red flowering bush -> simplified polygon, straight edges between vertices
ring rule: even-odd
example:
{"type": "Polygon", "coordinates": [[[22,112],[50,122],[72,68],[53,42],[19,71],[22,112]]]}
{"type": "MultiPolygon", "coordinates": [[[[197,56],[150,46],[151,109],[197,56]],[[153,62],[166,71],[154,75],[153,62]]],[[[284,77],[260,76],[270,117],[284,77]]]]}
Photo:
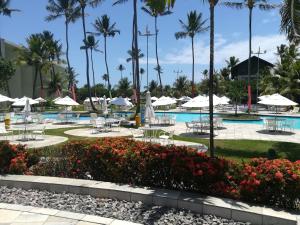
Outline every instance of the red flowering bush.
{"type": "MultiPolygon", "coordinates": [[[[194,149],[186,147],[166,146],[141,142],[123,138],[105,138],[97,140],[83,140],[70,142],[62,146],[59,150],[59,154],[52,157],[47,157],[34,166],[33,173],[37,175],[58,176],[76,178],[90,179],[113,182],[189,191],[193,191],[206,194],[229,197],[257,203],[288,208],[299,209],[300,183],[300,161],[294,162],[283,159],[268,160],[264,159],[254,159],[248,163],[238,163],[219,158],[210,158],[205,154],[199,153],[194,149]]],[[[10,156],[9,164],[5,165],[6,170],[16,173],[20,173],[26,169],[26,161],[27,153],[10,156]]]]}
{"type": "Polygon", "coordinates": [[[266,203],[272,205],[276,205],[288,208],[296,208],[295,201],[300,195],[300,161],[294,162],[284,159],[269,160],[262,158],[257,159],[254,159],[247,164],[243,164],[241,170],[236,170],[235,177],[236,183],[239,187],[241,198],[254,202],[261,203],[266,203]]]}
{"type": "Polygon", "coordinates": [[[24,174],[27,170],[27,154],[23,145],[12,145],[8,143],[10,142],[4,141],[0,141],[0,172],[1,174],[5,173],[18,174],[24,174]]]}

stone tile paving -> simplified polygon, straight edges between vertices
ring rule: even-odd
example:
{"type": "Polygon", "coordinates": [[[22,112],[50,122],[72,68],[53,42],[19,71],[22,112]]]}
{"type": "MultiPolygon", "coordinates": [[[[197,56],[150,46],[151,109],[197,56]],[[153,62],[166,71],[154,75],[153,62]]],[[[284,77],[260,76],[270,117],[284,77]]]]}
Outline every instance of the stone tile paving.
{"type": "Polygon", "coordinates": [[[8,137],[7,138],[2,136],[1,138],[0,136],[0,140],[9,140],[11,144],[17,144],[26,145],[26,148],[39,148],[54,145],[61,143],[62,143],[68,140],[68,138],[59,136],[48,135],[44,135],[43,138],[42,138],[38,136],[36,140],[24,141],[20,141],[18,140],[19,136],[17,135],[12,135],[8,137]]]}
{"type": "MultiPolygon", "coordinates": [[[[289,142],[300,143],[300,130],[294,130],[290,133],[272,133],[274,132],[269,133],[264,131],[262,125],[250,124],[241,124],[234,123],[230,124],[223,124],[223,128],[215,131],[216,136],[214,137],[217,139],[242,139],[257,140],[278,141],[289,142]]],[[[175,126],[171,127],[165,127],[164,130],[169,131],[174,130],[176,135],[185,136],[195,137],[208,138],[208,134],[206,135],[201,135],[189,133],[186,132],[186,127],[185,123],[178,122],[175,126]]]]}

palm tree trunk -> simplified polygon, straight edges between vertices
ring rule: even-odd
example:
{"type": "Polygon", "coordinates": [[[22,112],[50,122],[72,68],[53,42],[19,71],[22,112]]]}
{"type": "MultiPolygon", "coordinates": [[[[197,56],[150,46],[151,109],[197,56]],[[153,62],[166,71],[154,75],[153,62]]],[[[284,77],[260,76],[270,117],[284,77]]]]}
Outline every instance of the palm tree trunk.
{"type": "Polygon", "coordinates": [[[36,85],[38,74],[38,66],[35,66],[35,72],[33,85],[32,96],[33,100],[36,96],[35,95],[35,91],[36,85]]]}
{"type": "Polygon", "coordinates": [[[41,69],[40,67],[39,71],[40,85],[41,85],[40,88],[40,96],[43,97],[44,97],[44,89],[42,76],[41,69]]]}
{"type": "MultiPolygon", "coordinates": [[[[86,71],[87,85],[89,97],[90,102],[91,106],[94,111],[98,111],[97,110],[94,105],[91,97],[92,97],[90,82],[89,71],[89,60],[88,49],[86,48],[85,47],[86,64],[86,71]]],[[[82,16],[81,14],[82,20],[82,24],[84,36],[84,40],[86,40],[86,32],[85,15],[85,6],[81,6],[81,10],[82,16]]]]}
{"type": "Polygon", "coordinates": [[[105,61],[106,69],[107,77],[108,85],[109,97],[112,98],[111,93],[111,87],[110,78],[108,65],[107,60],[107,38],[108,37],[104,36],[104,51],[105,61]]]}
{"type": "Polygon", "coordinates": [[[209,108],[210,128],[210,137],[209,146],[210,156],[213,157],[214,157],[214,133],[213,114],[213,83],[214,63],[214,7],[213,3],[211,3],[210,8],[210,56],[209,75],[209,108]]]}
{"type": "Polygon", "coordinates": [[[69,24],[66,20],[65,25],[65,30],[66,46],[66,55],[68,70],[69,79],[68,86],[68,90],[70,90],[73,84],[72,82],[73,82],[72,80],[71,69],[69,57],[69,24]]]}
{"type": "Polygon", "coordinates": [[[163,94],[163,89],[161,77],[161,72],[159,63],[158,52],[158,36],[157,21],[157,15],[155,18],[155,46],[156,54],[157,68],[159,80],[160,84],[161,94],[163,94]]]}
{"type": "Polygon", "coordinates": [[[194,39],[192,36],[192,96],[195,97],[195,83],[194,79],[195,73],[194,75],[195,70],[194,69],[195,65],[194,64],[195,60],[194,53],[194,39]]]}
{"type": "Polygon", "coordinates": [[[132,77],[133,85],[133,89],[136,90],[136,86],[135,71],[135,58],[134,54],[135,52],[134,47],[135,31],[134,33],[135,27],[135,18],[133,15],[132,31],[132,47],[131,45],[132,49],[132,61],[131,59],[132,65],[132,77]]]}
{"type": "Polygon", "coordinates": [[[94,68],[93,55],[93,51],[94,50],[90,49],[91,61],[92,70],[93,80],[94,93],[95,97],[97,96],[96,91],[95,77],[94,68]]]}
{"type": "Polygon", "coordinates": [[[250,113],[251,107],[251,86],[250,82],[251,70],[251,65],[252,43],[252,8],[249,8],[249,49],[248,66],[248,113],[250,113]]]}
{"type": "Polygon", "coordinates": [[[136,86],[136,92],[137,100],[136,113],[140,113],[140,86],[139,69],[139,65],[138,44],[138,31],[137,14],[137,0],[134,0],[134,22],[134,45],[137,52],[137,54],[135,54],[135,68],[136,86]]]}

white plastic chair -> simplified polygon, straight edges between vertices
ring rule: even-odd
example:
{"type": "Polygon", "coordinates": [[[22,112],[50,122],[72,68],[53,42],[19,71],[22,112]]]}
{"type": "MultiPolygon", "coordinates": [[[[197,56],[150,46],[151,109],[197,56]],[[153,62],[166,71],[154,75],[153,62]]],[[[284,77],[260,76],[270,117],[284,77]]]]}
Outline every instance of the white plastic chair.
{"type": "Polygon", "coordinates": [[[40,135],[41,140],[42,140],[46,139],[44,138],[46,125],[43,125],[42,129],[33,130],[32,133],[32,138],[36,140],[38,135],[39,137],[40,135]]]}
{"type": "Polygon", "coordinates": [[[165,142],[167,144],[172,144],[170,143],[174,144],[174,138],[173,140],[174,132],[175,131],[171,131],[167,132],[163,131],[162,131],[160,136],[159,134],[159,139],[163,142],[165,142]]]}

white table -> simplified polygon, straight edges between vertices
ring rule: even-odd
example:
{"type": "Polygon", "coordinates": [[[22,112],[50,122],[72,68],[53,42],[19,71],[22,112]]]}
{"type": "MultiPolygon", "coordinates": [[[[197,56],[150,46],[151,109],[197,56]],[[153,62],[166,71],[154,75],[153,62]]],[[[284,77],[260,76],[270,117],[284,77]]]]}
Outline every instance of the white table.
{"type": "Polygon", "coordinates": [[[157,138],[158,134],[158,132],[160,132],[163,128],[164,127],[152,126],[150,127],[140,127],[139,129],[143,131],[144,132],[144,136],[145,138],[149,138],[150,142],[154,139],[157,138]]]}

